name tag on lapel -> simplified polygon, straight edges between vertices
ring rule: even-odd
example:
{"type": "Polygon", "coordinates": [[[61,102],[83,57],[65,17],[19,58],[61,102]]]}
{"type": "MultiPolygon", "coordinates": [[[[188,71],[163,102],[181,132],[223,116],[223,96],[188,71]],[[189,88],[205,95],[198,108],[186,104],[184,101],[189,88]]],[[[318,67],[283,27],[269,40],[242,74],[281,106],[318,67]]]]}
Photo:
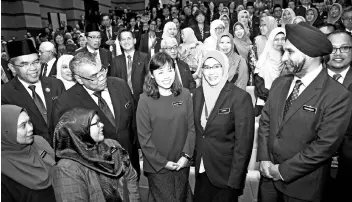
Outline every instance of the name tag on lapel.
{"type": "Polygon", "coordinates": [[[117,147],[113,146],[110,148],[110,153],[112,154],[116,152],[117,151],[117,147]]]}
{"type": "Polygon", "coordinates": [[[184,103],[181,101],[176,101],[178,102],[173,102],[172,105],[175,106],[180,106],[184,103]]]}
{"type": "Polygon", "coordinates": [[[315,113],[317,112],[317,108],[315,108],[311,106],[303,105],[303,110],[310,112],[315,113]]]}
{"type": "Polygon", "coordinates": [[[129,109],[131,106],[132,105],[130,101],[128,101],[125,105],[125,109],[129,109]]]}
{"type": "Polygon", "coordinates": [[[221,114],[229,114],[230,112],[230,108],[225,108],[223,109],[219,109],[218,113],[221,114]]]}

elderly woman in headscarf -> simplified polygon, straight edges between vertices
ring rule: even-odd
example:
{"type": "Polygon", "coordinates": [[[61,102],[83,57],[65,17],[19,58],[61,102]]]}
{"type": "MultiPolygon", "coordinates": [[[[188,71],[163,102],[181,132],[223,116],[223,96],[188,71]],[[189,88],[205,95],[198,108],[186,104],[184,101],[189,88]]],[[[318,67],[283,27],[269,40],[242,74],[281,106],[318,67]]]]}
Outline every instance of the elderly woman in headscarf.
{"type": "Polygon", "coordinates": [[[342,29],[344,26],[341,20],[341,18],[343,11],[343,7],[338,3],[334,3],[330,8],[329,12],[328,13],[327,23],[335,25],[336,29],[342,29]]]}
{"type": "Polygon", "coordinates": [[[85,201],[90,202],[113,201],[140,201],[136,172],[131,165],[127,151],[123,149],[117,141],[110,139],[104,139],[103,129],[104,125],[101,121],[96,111],[88,109],[76,108],[63,114],[59,121],[54,133],[54,146],[56,157],[58,162],[53,171],[53,185],[57,202],[85,201]]]}
{"type": "Polygon", "coordinates": [[[306,15],[306,20],[309,25],[316,27],[318,27],[320,22],[319,21],[319,14],[317,9],[315,8],[309,8],[308,10],[307,8],[306,15]]]}
{"type": "Polygon", "coordinates": [[[244,25],[245,31],[248,36],[250,36],[251,32],[250,34],[249,21],[249,16],[250,16],[248,11],[247,10],[243,10],[239,12],[238,15],[238,22],[240,22],[244,25]]]}
{"type": "Polygon", "coordinates": [[[234,44],[234,40],[231,34],[227,33],[224,33],[219,36],[217,46],[217,50],[218,50],[225,54],[228,58],[229,62],[228,81],[235,84],[238,87],[244,90],[245,90],[248,82],[248,67],[246,61],[243,57],[239,55],[236,48],[234,44]]]}
{"type": "Polygon", "coordinates": [[[218,36],[222,34],[224,32],[225,28],[225,24],[220,20],[215,20],[211,23],[210,30],[210,35],[209,37],[205,39],[204,43],[204,47],[205,49],[214,50],[216,49],[218,36]]]}
{"type": "Polygon", "coordinates": [[[251,42],[247,33],[247,29],[245,27],[241,22],[238,22],[234,24],[233,33],[234,31],[234,43],[239,54],[240,55],[247,61],[248,59],[249,53],[251,49],[252,42],[251,42]]]}
{"type": "Polygon", "coordinates": [[[194,194],[194,202],[231,202],[238,201],[238,197],[242,192],[244,187],[247,170],[252,151],[254,132],[254,111],[250,95],[247,92],[228,82],[229,64],[227,56],[222,52],[215,50],[211,50],[204,55],[202,62],[202,87],[197,88],[193,93],[194,113],[194,121],[196,132],[196,145],[195,166],[196,180],[194,194]]]}
{"type": "Polygon", "coordinates": [[[286,40],[286,36],[285,29],[281,27],[276,27],[278,28],[273,29],[269,36],[269,37],[262,54],[259,58],[254,71],[255,77],[254,76],[255,90],[256,96],[258,97],[257,102],[257,110],[256,114],[259,116],[269,93],[269,91],[274,80],[281,75],[284,68],[284,64],[282,61],[283,50],[283,46],[286,40]]]}
{"type": "Polygon", "coordinates": [[[228,14],[222,14],[219,19],[224,23],[225,27],[224,33],[230,33],[231,29],[231,22],[228,14]]]}
{"type": "Polygon", "coordinates": [[[297,24],[301,22],[306,22],[306,19],[304,17],[300,16],[297,16],[293,18],[292,24],[297,24]]]}
{"type": "Polygon", "coordinates": [[[176,38],[177,32],[177,28],[175,23],[173,22],[167,22],[164,27],[162,37],[162,39],[172,38],[176,38]]]}
{"type": "Polygon", "coordinates": [[[295,18],[296,16],[296,15],[294,11],[290,8],[285,8],[287,9],[283,9],[281,19],[282,19],[281,23],[281,27],[283,27],[284,28],[286,24],[292,24],[294,16],[295,18]]]}
{"type": "Polygon", "coordinates": [[[255,42],[257,57],[259,58],[263,51],[266,43],[270,34],[274,28],[278,27],[277,22],[275,18],[271,16],[267,16],[262,18],[260,24],[260,29],[261,35],[259,35],[256,37],[255,38],[255,42]]]}
{"type": "Polygon", "coordinates": [[[57,73],[56,78],[62,81],[64,85],[66,90],[67,90],[77,83],[76,82],[69,67],[69,64],[72,59],[75,56],[71,55],[62,55],[58,60],[56,65],[57,69],[57,73]]]}
{"type": "Polygon", "coordinates": [[[8,201],[30,202],[47,201],[56,201],[52,184],[52,177],[51,179],[52,168],[55,164],[55,159],[54,151],[49,144],[43,137],[33,134],[33,126],[29,117],[25,109],[14,105],[2,105],[1,108],[1,170],[1,201],[8,201]]]}

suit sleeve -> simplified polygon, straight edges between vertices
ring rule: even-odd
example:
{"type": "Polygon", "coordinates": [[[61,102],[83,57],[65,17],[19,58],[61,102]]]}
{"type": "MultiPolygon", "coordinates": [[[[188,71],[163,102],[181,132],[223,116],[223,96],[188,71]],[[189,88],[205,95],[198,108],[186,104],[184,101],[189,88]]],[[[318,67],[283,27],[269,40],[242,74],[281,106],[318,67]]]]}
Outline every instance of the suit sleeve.
{"type": "Polygon", "coordinates": [[[270,132],[270,99],[267,99],[265,105],[262,110],[261,115],[259,122],[258,135],[258,140],[257,157],[257,161],[270,161],[270,159],[268,147],[268,140],[270,132]]]}
{"type": "Polygon", "coordinates": [[[195,131],[194,121],[193,108],[193,101],[190,93],[187,92],[188,101],[187,102],[187,113],[188,131],[186,141],[182,151],[183,152],[192,157],[194,152],[195,144],[195,136],[196,138],[195,131]]]}
{"type": "Polygon", "coordinates": [[[317,138],[308,147],[292,157],[292,158],[279,165],[279,171],[285,182],[291,182],[300,178],[315,170],[323,164],[335,154],[343,140],[344,135],[348,127],[350,120],[352,109],[352,96],[349,92],[341,95],[334,100],[330,105],[325,108],[320,126],[317,132],[317,138]]]}
{"type": "Polygon", "coordinates": [[[49,145],[53,145],[54,132],[57,124],[58,123],[61,116],[63,112],[65,112],[67,108],[63,102],[59,99],[54,99],[56,100],[53,100],[52,110],[51,119],[49,126],[49,134],[51,135],[50,140],[52,141],[48,142],[51,144],[49,145]]]}
{"type": "Polygon", "coordinates": [[[236,99],[235,105],[232,109],[234,113],[235,127],[235,142],[232,161],[230,174],[228,182],[228,186],[233,188],[242,190],[244,187],[245,178],[246,178],[247,169],[250,159],[253,145],[254,133],[254,111],[250,95],[246,92],[240,100],[236,99]]]}
{"type": "Polygon", "coordinates": [[[164,168],[168,161],[165,157],[160,154],[154,144],[151,138],[152,134],[152,129],[150,116],[148,107],[147,102],[147,100],[142,97],[141,98],[138,105],[137,112],[137,123],[138,137],[140,145],[144,155],[146,156],[145,160],[147,160],[156,172],[158,172],[162,169],[164,168]]]}

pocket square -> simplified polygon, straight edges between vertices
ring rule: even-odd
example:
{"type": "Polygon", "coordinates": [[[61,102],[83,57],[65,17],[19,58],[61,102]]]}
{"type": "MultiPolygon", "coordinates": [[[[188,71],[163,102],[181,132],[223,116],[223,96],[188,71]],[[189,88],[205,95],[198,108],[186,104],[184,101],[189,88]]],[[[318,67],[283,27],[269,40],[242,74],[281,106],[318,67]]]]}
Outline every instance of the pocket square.
{"type": "Polygon", "coordinates": [[[129,109],[131,106],[132,105],[130,101],[128,101],[125,105],[125,109],[129,109]]]}
{"type": "Polygon", "coordinates": [[[305,105],[303,105],[303,110],[310,112],[316,113],[317,109],[317,108],[311,106],[305,105]]]}
{"type": "Polygon", "coordinates": [[[221,114],[229,114],[230,112],[230,108],[225,108],[223,109],[219,109],[218,113],[221,114]]]}

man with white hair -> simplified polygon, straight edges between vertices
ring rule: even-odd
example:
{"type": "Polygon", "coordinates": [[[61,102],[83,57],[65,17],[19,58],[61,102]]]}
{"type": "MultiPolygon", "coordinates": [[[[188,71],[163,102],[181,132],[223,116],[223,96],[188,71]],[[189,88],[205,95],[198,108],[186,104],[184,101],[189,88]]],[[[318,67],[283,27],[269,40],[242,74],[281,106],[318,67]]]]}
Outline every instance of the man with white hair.
{"type": "Polygon", "coordinates": [[[175,63],[175,68],[179,79],[184,88],[185,88],[189,89],[191,93],[194,91],[192,90],[196,88],[196,83],[193,78],[188,64],[178,58],[178,44],[176,39],[174,38],[166,38],[168,39],[163,39],[161,42],[161,50],[166,53],[169,54],[174,61],[175,63]]]}
{"type": "Polygon", "coordinates": [[[57,61],[56,58],[57,52],[56,54],[56,49],[53,43],[49,42],[42,42],[39,48],[39,52],[40,60],[42,66],[42,70],[40,76],[43,77],[47,77],[55,75],[56,77],[57,72],[56,65],[57,61]]]}

